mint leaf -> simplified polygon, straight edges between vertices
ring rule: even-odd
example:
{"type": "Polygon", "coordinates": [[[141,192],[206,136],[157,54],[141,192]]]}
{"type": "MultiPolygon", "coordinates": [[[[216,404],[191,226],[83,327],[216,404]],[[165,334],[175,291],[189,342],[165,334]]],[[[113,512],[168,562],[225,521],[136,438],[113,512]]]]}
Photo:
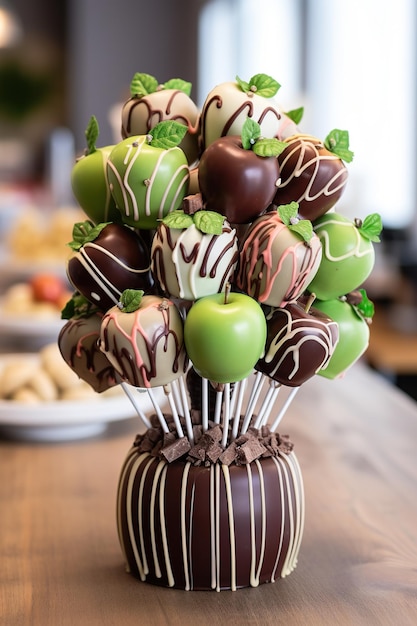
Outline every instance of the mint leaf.
{"type": "Polygon", "coordinates": [[[179,90],[183,92],[188,96],[190,96],[192,87],[192,83],[183,80],[178,78],[173,78],[163,84],[164,89],[170,89],[179,90]]]}
{"type": "Polygon", "coordinates": [[[241,139],[243,148],[247,150],[251,149],[256,141],[260,138],[261,134],[261,128],[259,124],[252,118],[247,117],[242,127],[241,139]]]}
{"type": "Polygon", "coordinates": [[[217,235],[222,234],[224,221],[224,216],[216,212],[212,211],[205,210],[201,210],[196,212],[193,216],[195,225],[200,231],[206,234],[217,235]]]}
{"type": "Polygon", "coordinates": [[[381,216],[377,213],[373,213],[368,216],[363,220],[362,225],[358,228],[363,237],[373,242],[380,242],[380,238],[379,236],[383,228],[381,216]]]}
{"type": "Polygon", "coordinates": [[[158,86],[158,82],[155,77],[145,73],[135,73],[132,80],[130,84],[130,91],[132,96],[144,96],[157,91],[158,86]]]}
{"type": "Polygon", "coordinates": [[[239,76],[236,76],[236,81],[239,87],[242,91],[246,93],[246,92],[250,91],[250,86],[247,82],[240,79],[239,76]]]}
{"type": "Polygon", "coordinates": [[[94,114],[90,119],[85,131],[85,135],[87,143],[87,148],[86,155],[91,154],[95,152],[97,148],[96,149],[96,144],[99,134],[99,127],[98,122],[94,114]]]}
{"type": "Polygon", "coordinates": [[[151,138],[150,145],[157,148],[168,149],[178,146],[184,137],[187,131],[187,127],[183,124],[172,120],[167,120],[158,123],[155,127],[153,127],[149,133],[151,138]]]}
{"type": "Polygon", "coordinates": [[[72,233],[73,239],[72,241],[68,243],[69,247],[75,251],[78,251],[85,243],[93,241],[97,238],[100,233],[110,222],[102,223],[95,225],[90,221],[86,221],[82,222],[78,222],[74,224],[72,233]]]}
{"type": "Polygon", "coordinates": [[[304,107],[299,107],[299,108],[291,110],[285,113],[294,123],[298,125],[301,121],[303,117],[304,113],[304,107]]]}
{"type": "Polygon", "coordinates": [[[296,221],[288,226],[291,231],[298,234],[305,242],[309,242],[313,235],[313,229],[311,221],[305,219],[301,219],[298,221],[296,221]]]}
{"type": "Polygon", "coordinates": [[[99,312],[99,309],[93,304],[86,299],[83,295],[76,291],[71,298],[65,305],[61,312],[61,319],[71,319],[76,318],[76,319],[89,317],[95,313],[99,312]]]}
{"type": "Polygon", "coordinates": [[[280,205],[277,209],[279,215],[281,220],[285,225],[290,226],[292,218],[297,218],[298,214],[299,204],[294,201],[290,203],[285,205],[280,205]]]}
{"type": "Polygon", "coordinates": [[[298,217],[298,210],[299,206],[298,203],[294,201],[288,204],[279,206],[277,210],[281,220],[290,230],[300,236],[307,244],[311,239],[313,235],[313,228],[310,220],[300,219],[298,217]]]}
{"type": "Polygon", "coordinates": [[[130,313],[134,312],[140,308],[141,303],[144,292],[143,290],[127,289],[122,292],[120,299],[120,307],[123,313],[130,313]]]}
{"type": "Polygon", "coordinates": [[[327,136],[324,141],[324,145],[329,151],[333,153],[337,156],[342,160],[346,162],[351,162],[353,158],[354,154],[349,148],[349,135],[348,131],[337,129],[333,129],[327,136]]]}
{"type": "Polygon", "coordinates": [[[186,229],[191,226],[194,222],[192,215],[186,214],[182,209],[178,209],[169,213],[162,219],[162,223],[169,228],[176,229],[186,229]]]}
{"type": "Polygon", "coordinates": [[[288,144],[279,140],[274,138],[267,139],[263,138],[256,141],[252,148],[254,153],[261,157],[276,157],[284,151],[284,149],[288,147],[288,144]]]}
{"type": "Polygon", "coordinates": [[[250,79],[249,84],[249,89],[255,93],[266,98],[270,98],[276,95],[280,87],[280,85],[276,80],[269,76],[265,74],[256,74],[250,79]]]}

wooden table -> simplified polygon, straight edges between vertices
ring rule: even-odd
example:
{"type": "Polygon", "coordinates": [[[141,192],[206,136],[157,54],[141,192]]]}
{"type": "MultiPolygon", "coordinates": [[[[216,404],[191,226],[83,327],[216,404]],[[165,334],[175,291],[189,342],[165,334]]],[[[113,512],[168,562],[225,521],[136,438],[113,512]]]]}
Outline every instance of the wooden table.
{"type": "Polygon", "coordinates": [[[318,377],[302,388],[284,418],[280,432],[290,432],[304,474],[306,494],[306,527],[298,567],[288,578],[261,587],[228,592],[188,592],[156,587],[137,581],[125,572],[116,532],[115,497],[119,469],[136,432],[136,419],[118,424],[102,438],[58,444],[42,444],[0,441],[0,622],[2,626],[189,625],[334,625],[416,625],[417,610],[417,405],[359,363],[340,381],[331,381],[318,377]]]}

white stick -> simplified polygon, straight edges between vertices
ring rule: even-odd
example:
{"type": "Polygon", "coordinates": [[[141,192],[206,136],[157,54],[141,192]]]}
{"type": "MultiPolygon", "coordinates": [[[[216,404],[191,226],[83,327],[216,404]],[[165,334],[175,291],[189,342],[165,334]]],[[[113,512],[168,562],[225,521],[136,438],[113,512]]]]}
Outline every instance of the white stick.
{"type": "Polygon", "coordinates": [[[264,398],[258,413],[254,426],[255,428],[259,429],[263,423],[267,421],[269,415],[268,411],[272,410],[271,404],[275,400],[277,393],[277,389],[280,390],[280,384],[275,381],[272,378],[269,382],[269,388],[264,398]]]}
{"type": "Polygon", "coordinates": [[[147,388],[147,392],[152,403],[159,421],[162,428],[165,433],[169,433],[169,429],[160,407],[159,406],[153,393],[153,392],[152,388],[147,388]]]}
{"type": "Polygon", "coordinates": [[[136,411],[138,415],[147,429],[151,429],[151,424],[139,405],[137,401],[137,397],[135,397],[130,386],[126,383],[122,381],[121,386],[127,397],[128,397],[136,411]]]}
{"type": "Polygon", "coordinates": [[[182,403],[181,397],[178,386],[178,380],[174,380],[171,384],[171,389],[174,397],[175,403],[178,408],[184,416],[184,411],[182,403]]]}
{"type": "Polygon", "coordinates": [[[190,444],[193,445],[194,443],[194,438],[189,407],[187,399],[187,393],[186,386],[184,381],[184,377],[181,376],[179,379],[179,383],[183,408],[187,434],[190,444]]]}
{"type": "Polygon", "coordinates": [[[284,417],[285,413],[292,401],[298,391],[300,387],[294,387],[289,394],[283,406],[279,412],[272,425],[270,429],[271,431],[272,432],[276,432],[275,431],[283,417],[284,417]]]}
{"type": "Polygon", "coordinates": [[[240,381],[239,388],[239,392],[236,407],[234,410],[234,417],[232,429],[231,440],[233,441],[237,436],[240,421],[240,417],[243,400],[244,394],[246,387],[247,382],[247,378],[240,381]]]}
{"type": "Polygon", "coordinates": [[[222,445],[224,449],[227,444],[229,426],[230,416],[230,383],[225,383],[224,392],[224,397],[225,401],[224,404],[223,427],[222,445]]]}
{"type": "Polygon", "coordinates": [[[208,386],[209,382],[207,378],[202,378],[202,426],[204,432],[208,430],[208,416],[209,412],[208,399],[208,386]]]}
{"type": "Polygon", "coordinates": [[[250,423],[257,402],[264,383],[266,379],[265,375],[259,372],[257,373],[253,386],[246,413],[243,422],[241,430],[241,434],[246,433],[250,423]]]}
{"type": "Polygon", "coordinates": [[[214,415],[214,421],[215,425],[220,423],[221,410],[223,394],[223,391],[217,391],[216,394],[215,410],[214,415]]]}
{"type": "Polygon", "coordinates": [[[170,384],[164,385],[164,391],[168,399],[169,404],[171,409],[175,425],[177,432],[179,438],[183,438],[184,434],[180,421],[177,408],[170,384]]]}

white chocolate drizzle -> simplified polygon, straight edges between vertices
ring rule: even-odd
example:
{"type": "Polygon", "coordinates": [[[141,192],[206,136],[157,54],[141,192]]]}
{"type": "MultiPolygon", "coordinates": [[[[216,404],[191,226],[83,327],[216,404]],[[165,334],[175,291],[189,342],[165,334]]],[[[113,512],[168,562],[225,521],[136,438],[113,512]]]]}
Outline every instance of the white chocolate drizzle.
{"type": "Polygon", "coordinates": [[[215,464],[207,468],[195,468],[189,462],[170,465],[147,453],[140,454],[134,447],[128,455],[121,473],[118,491],[118,529],[120,541],[131,572],[137,571],[141,580],[147,580],[149,576],[170,587],[178,587],[187,590],[201,587],[201,575],[206,580],[205,587],[219,591],[225,587],[234,590],[243,585],[256,587],[263,582],[274,582],[276,578],[287,576],[296,566],[304,525],[304,495],[300,468],[293,452],[262,460],[238,468],[215,464]],[[178,483],[179,495],[179,521],[167,507],[169,499],[167,480],[170,471],[174,471],[169,489],[178,483]],[[249,571],[242,573],[242,557],[239,553],[240,545],[249,545],[249,571]],[[199,503],[208,507],[208,523],[199,527],[199,503]],[[209,570],[201,572],[202,563],[199,559],[200,549],[210,556],[209,570]],[[249,517],[241,525],[237,508],[249,517]],[[242,505],[242,493],[247,493],[247,503],[242,505]]]}

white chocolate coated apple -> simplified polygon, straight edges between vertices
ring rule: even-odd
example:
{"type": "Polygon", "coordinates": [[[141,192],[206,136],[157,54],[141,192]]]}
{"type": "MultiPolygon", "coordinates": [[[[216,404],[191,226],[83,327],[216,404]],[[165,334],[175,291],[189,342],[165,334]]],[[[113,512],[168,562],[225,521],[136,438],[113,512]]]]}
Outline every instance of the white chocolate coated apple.
{"type": "Polygon", "coordinates": [[[196,161],[198,154],[198,133],[199,111],[197,106],[185,92],[175,89],[161,89],[148,95],[130,98],[122,107],[122,134],[124,138],[134,135],[141,135],[147,133],[160,122],[168,120],[174,120],[187,126],[187,133],[179,146],[185,153],[190,164],[196,161]]]}
{"type": "Polygon", "coordinates": [[[100,334],[100,348],[121,377],[136,387],[153,387],[167,384],[186,372],[188,360],[183,341],[183,324],[182,319],[176,307],[170,300],[154,296],[143,296],[140,307],[136,311],[127,313],[123,311],[116,305],[109,310],[103,318],[100,334]]]}
{"type": "Polygon", "coordinates": [[[152,270],[156,276],[163,291],[172,296],[188,300],[194,300],[201,297],[223,291],[227,283],[231,280],[238,258],[238,246],[235,231],[225,219],[222,233],[218,235],[206,234],[202,232],[193,224],[185,229],[178,229],[170,228],[163,223],[160,224],[153,240],[151,252],[152,270]]]}
{"type": "Polygon", "coordinates": [[[236,82],[225,82],[215,87],[208,95],[203,106],[201,117],[201,134],[202,144],[204,148],[220,137],[227,135],[241,135],[244,122],[249,117],[260,124],[262,136],[269,138],[276,137],[281,140],[298,132],[298,127],[281,109],[277,101],[273,98],[268,98],[252,93],[247,93],[241,90],[236,82]]]}

